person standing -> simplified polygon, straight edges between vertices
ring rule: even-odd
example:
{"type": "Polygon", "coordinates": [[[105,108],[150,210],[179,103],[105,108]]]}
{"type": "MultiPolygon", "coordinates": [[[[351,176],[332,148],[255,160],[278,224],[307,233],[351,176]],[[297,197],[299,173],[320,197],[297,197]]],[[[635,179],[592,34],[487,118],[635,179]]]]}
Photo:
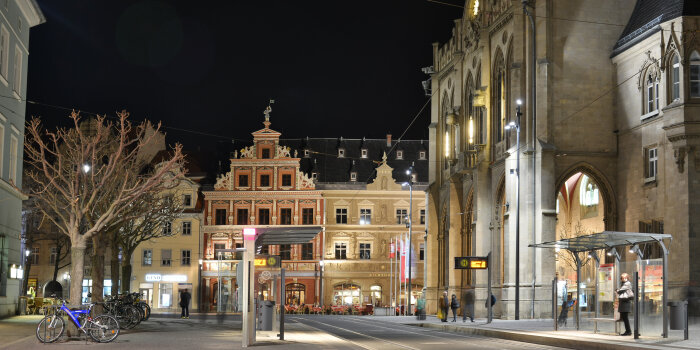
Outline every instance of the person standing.
{"type": "Polygon", "coordinates": [[[440,298],[439,307],[442,314],[441,322],[447,322],[448,313],[449,305],[448,294],[447,290],[445,290],[440,298]]]}
{"type": "Polygon", "coordinates": [[[456,317],[457,311],[460,306],[460,304],[458,300],[457,299],[455,294],[452,294],[451,300],[450,303],[450,307],[452,311],[453,317],[453,321],[451,322],[456,322],[456,317]]]}
{"type": "Polygon", "coordinates": [[[624,336],[628,336],[632,334],[631,332],[629,320],[629,314],[632,309],[632,300],[634,297],[631,284],[629,280],[629,275],[626,273],[622,273],[620,277],[621,279],[621,287],[616,291],[618,295],[618,310],[621,319],[624,323],[625,328],[625,332],[619,335],[624,336]]]}
{"type": "Polygon", "coordinates": [[[474,322],[474,306],[475,296],[473,287],[469,289],[463,293],[462,304],[463,302],[462,310],[463,322],[466,322],[468,312],[471,322],[474,322]]]}
{"type": "Polygon", "coordinates": [[[181,314],[181,318],[185,319],[189,319],[189,303],[191,299],[191,295],[187,289],[184,289],[180,294],[180,305],[182,309],[181,314]]]}

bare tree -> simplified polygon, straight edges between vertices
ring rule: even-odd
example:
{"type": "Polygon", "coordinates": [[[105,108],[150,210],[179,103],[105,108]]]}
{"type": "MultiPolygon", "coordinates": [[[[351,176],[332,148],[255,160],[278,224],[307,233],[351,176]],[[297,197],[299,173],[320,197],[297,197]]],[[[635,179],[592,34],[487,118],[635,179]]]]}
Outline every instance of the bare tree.
{"type": "Polygon", "coordinates": [[[170,157],[152,172],[145,174],[141,171],[147,161],[141,155],[154,140],[157,133],[147,133],[149,129],[159,130],[160,124],[153,129],[149,122],[144,122],[134,127],[128,120],[128,112],[117,113],[118,121],[114,123],[107,121],[103,115],[82,124],[78,112],[71,112],[72,128],[59,128],[55,131],[45,131],[36,117],[27,124],[25,150],[28,167],[28,177],[38,185],[30,195],[37,199],[37,205],[71,242],[71,277],[70,295],[72,304],[79,304],[81,296],[86,243],[120,217],[134,201],[152,192],[160,192],[169,176],[182,177],[181,164],[183,160],[182,147],[177,143],[173,148],[170,157]]]}

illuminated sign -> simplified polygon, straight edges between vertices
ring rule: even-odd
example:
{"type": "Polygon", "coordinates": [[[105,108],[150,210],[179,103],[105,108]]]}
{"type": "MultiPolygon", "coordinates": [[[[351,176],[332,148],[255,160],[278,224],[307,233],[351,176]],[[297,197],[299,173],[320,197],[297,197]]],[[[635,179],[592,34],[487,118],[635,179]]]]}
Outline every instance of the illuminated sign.
{"type": "Polygon", "coordinates": [[[455,269],[488,269],[488,261],[487,257],[455,257],[455,269]]]}
{"type": "Polygon", "coordinates": [[[187,280],[187,275],[170,275],[150,274],[146,274],[145,277],[145,281],[148,282],[186,282],[187,280]]]}
{"type": "Polygon", "coordinates": [[[280,265],[281,260],[279,256],[277,255],[270,255],[268,256],[258,256],[254,261],[254,266],[258,267],[281,267],[281,263],[280,265]]]}
{"type": "Polygon", "coordinates": [[[243,231],[244,240],[255,240],[256,230],[255,228],[244,228],[243,231]]]}

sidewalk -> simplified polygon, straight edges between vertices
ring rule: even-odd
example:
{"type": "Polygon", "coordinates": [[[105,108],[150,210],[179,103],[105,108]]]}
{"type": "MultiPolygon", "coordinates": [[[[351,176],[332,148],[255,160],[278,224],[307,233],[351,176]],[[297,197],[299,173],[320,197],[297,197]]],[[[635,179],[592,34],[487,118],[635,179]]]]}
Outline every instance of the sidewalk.
{"type": "Polygon", "coordinates": [[[635,340],[633,336],[621,336],[608,333],[595,333],[585,330],[577,331],[571,327],[564,330],[553,331],[553,319],[523,320],[504,320],[494,319],[491,324],[487,324],[485,319],[475,319],[474,324],[468,321],[464,324],[459,316],[456,322],[442,322],[434,316],[427,316],[426,320],[418,321],[415,317],[403,316],[362,316],[384,321],[435,329],[451,332],[480,335],[488,337],[519,341],[537,344],[575,349],[696,349],[700,349],[700,325],[691,325],[689,331],[689,340],[683,340],[683,331],[669,331],[669,338],[643,336],[635,340]]]}

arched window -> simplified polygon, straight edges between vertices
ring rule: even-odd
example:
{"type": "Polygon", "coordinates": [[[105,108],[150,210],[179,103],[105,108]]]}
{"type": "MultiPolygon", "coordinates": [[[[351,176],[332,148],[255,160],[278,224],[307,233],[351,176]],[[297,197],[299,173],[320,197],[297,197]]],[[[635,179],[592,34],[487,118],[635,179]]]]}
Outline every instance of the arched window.
{"type": "Polygon", "coordinates": [[[305,304],[305,293],[306,285],[299,283],[291,283],[286,285],[285,290],[285,303],[289,305],[301,305],[305,304]]]}
{"type": "Polygon", "coordinates": [[[680,61],[679,56],[674,54],[674,55],[671,61],[670,79],[671,87],[671,95],[669,100],[672,102],[680,99],[680,61]]]}
{"type": "Polygon", "coordinates": [[[644,98],[644,113],[646,114],[654,112],[658,110],[659,104],[659,86],[658,77],[657,73],[655,69],[650,68],[646,70],[645,79],[645,84],[644,89],[645,93],[644,98]]]}
{"type": "Polygon", "coordinates": [[[599,200],[599,189],[596,183],[591,180],[588,176],[584,175],[581,176],[579,192],[580,197],[581,217],[583,219],[591,217],[597,216],[599,200]]]}
{"type": "Polygon", "coordinates": [[[494,136],[494,141],[497,143],[504,140],[504,129],[506,117],[505,112],[506,106],[506,74],[504,58],[501,52],[499,51],[496,58],[494,68],[493,93],[493,114],[494,136]]]}
{"type": "Polygon", "coordinates": [[[690,96],[695,98],[700,97],[700,55],[697,51],[693,51],[690,56],[690,77],[689,81],[690,89],[690,96]]]}
{"type": "Polygon", "coordinates": [[[383,305],[382,302],[382,287],[379,285],[373,285],[370,287],[371,295],[371,301],[373,305],[378,307],[383,305]]]}

